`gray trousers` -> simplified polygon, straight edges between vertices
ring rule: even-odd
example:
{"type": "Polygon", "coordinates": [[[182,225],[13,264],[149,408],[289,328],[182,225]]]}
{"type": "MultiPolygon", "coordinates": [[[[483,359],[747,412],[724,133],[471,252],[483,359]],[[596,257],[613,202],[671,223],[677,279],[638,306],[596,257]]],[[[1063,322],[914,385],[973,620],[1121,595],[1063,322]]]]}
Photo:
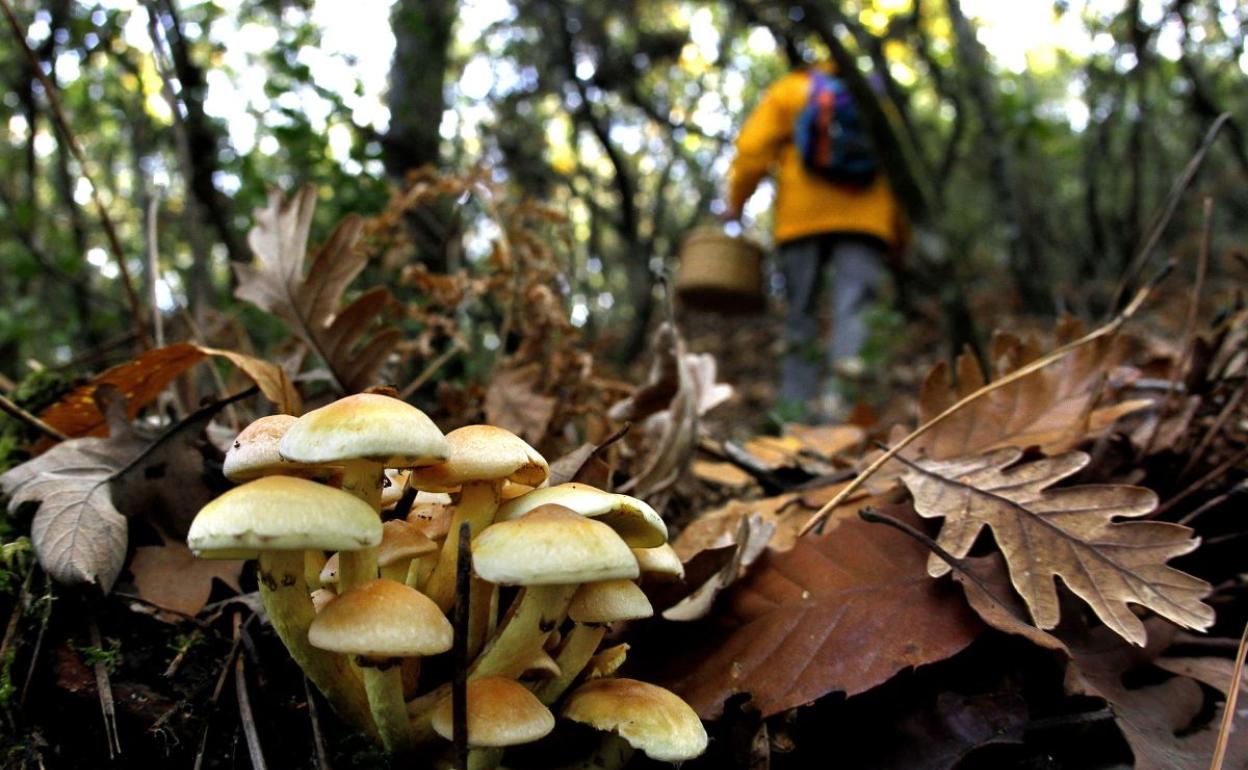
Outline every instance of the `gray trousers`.
{"type": "Polygon", "coordinates": [[[850,234],[826,234],[782,244],[778,250],[788,301],[785,322],[786,349],[781,368],[780,399],[808,403],[820,394],[820,377],[824,366],[859,355],[869,335],[865,315],[876,296],[884,275],[885,245],[876,238],[850,234]],[[822,289],[825,264],[831,266],[833,326],[830,340],[822,343],[819,332],[819,299],[822,289]]]}

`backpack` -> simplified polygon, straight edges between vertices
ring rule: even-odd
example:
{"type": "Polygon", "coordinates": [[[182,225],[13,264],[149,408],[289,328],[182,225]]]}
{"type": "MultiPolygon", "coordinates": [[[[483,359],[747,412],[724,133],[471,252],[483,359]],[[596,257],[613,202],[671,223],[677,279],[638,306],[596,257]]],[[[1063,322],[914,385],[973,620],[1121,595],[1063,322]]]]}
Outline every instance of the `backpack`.
{"type": "Polygon", "coordinates": [[[811,72],[811,82],[807,102],[797,117],[794,134],[796,147],[803,164],[808,170],[836,183],[864,187],[872,181],[877,169],[876,159],[858,107],[844,81],[826,73],[817,70],[811,72]]]}

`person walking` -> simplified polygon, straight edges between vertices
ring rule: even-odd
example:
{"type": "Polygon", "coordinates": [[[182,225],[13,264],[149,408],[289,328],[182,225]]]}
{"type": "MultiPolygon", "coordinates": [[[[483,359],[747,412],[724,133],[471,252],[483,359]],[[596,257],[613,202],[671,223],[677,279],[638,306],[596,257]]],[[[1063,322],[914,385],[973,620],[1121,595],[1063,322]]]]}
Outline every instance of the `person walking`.
{"type": "Polygon", "coordinates": [[[736,220],[763,178],[775,173],[774,233],[786,293],[785,346],[776,412],[784,420],[806,419],[813,407],[827,419],[843,418],[851,383],[863,375],[862,351],[869,335],[866,316],[883,282],[887,255],[901,248],[905,227],[899,204],[882,172],[877,172],[866,135],[847,91],[829,63],[792,71],[771,85],[741,127],[729,176],[725,219],[736,220]],[[828,341],[821,340],[818,320],[825,268],[831,268],[832,333],[828,341]],[[824,367],[831,368],[831,376],[824,378],[824,367]]]}

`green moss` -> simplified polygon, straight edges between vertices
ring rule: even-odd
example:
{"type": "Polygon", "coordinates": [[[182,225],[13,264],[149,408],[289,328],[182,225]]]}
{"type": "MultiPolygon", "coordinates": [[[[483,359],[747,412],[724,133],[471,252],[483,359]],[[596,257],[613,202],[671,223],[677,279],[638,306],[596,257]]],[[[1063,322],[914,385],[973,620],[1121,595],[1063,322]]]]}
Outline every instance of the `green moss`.
{"type": "Polygon", "coordinates": [[[93,667],[98,664],[103,664],[105,668],[110,674],[115,671],[121,660],[121,652],[119,646],[111,643],[107,648],[94,646],[73,647],[81,656],[86,664],[93,667]]]}

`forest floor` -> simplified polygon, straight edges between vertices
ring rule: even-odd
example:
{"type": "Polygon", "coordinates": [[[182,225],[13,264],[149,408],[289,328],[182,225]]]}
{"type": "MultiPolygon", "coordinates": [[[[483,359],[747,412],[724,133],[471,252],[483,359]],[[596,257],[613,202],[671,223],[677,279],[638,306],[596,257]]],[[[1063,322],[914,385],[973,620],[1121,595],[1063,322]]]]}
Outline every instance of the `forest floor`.
{"type": "MultiPolygon", "coordinates": [[[[0,713],[0,766],[43,768],[161,767],[232,768],[250,765],[247,729],[252,728],[270,767],[413,768],[420,762],[393,762],[338,722],[320,696],[309,698],[302,675],[254,610],[255,570],[250,564],[237,581],[243,595],[217,580],[204,610],[192,617],[154,607],[124,577],[108,598],[51,590],[42,575],[0,597],[0,619],[8,618],[0,693],[7,705],[0,713]]],[[[723,706],[723,718],[711,725],[712,750],[685,768],[789,768],[821,766],[834,754],[839,768],[1104,768],[1135,767],[1196,767],[1197,763],[1140,762],[1141,746],[1174,748],[1193,733],[1209,731],[1218,709],[1217,687],[1198,675],[1197,701],[1168,735],[1141,739],[1113,711],[1130,712],[1130,705],[1075,692],[1068,686],[1069,658],[1023,637],[993,630],[931,665],[909,668],[848,698],[835,690],[804,708],[784,708],[765,722],[731,696],[723,706]]],[[[733,385],[733,398],[707,415],[702,427],[711,444],[739,444],[782,430],[771,411],[782,344],[780,318],[774,308],[766,314],[727,320],[710,314],[684,313],[679,317],[690,351],[714,355],[721,381],[733,385]]],[[[1165,497],[1185,490],[1199,473],[1176,474],[1196,446],[1207,455],[1197,470],[1209,470],[1243,446],[1246,428],[1234,413],[1244,376],[1232,373],[1225,381],[1192,384],[1207,399],[1173,432],[1170,447],[1140,449],[1127,436],[1140,425],[1127,425],[1109,441],[1084,442],[1095,454],[1094,464],[1078,478],[1150,485],[1165,497]],[[1199,448],[1206,434],[1215,446],[1199,448]]],[[[1208,546],[1174,564],[1215,584],[1218,619],[1210,641],[1167,634],[1173,659],[1204,660],[1212,647],[1221,667],[1227,665],[1248,608],[1238,541],[1248,530],[1227,514],[1244,471],[1242,462],[1196,490],[1176,513],[1214,505],[1200,514],[1208,546]]],[[[924,412],[919,399],[928,370],[950,353],[938,323],[919,321],[894,330],[886,364],[878,361],[855,417],[872,439],[886,440],[891,424],[912,425],[924,412]]],[[[872,452],[868,444],[815,473],[801,465],[744,469],[759,476],[747,486],[730,488],[699,473],[681,483],[673,503],[675,531],[721,504],[752,500],[768,510],[783,511],[769,502],[801,489],[820,494],[872,452]]],[[[1128,360],[1136,380],[1167,377],[1185,337],[1187,289],[1175,286],[1159,293],[1130,330],[1128,360]]],[[[678,629],[657,619],[631,628],[627,637],[637,653],[632,665],[660,681],[681,681],[693,651],[726,634],[723,616],[678,629]],[[656,660],[658,650],[683,650],[671,660],[656,660]]],[[[552,767],[575,757],[591,738],[576,732],[509,755],[509,767],[552,767]]],[[[1207,318],[1236,314],[1233,284],[1211,288],[1207,318]]],[[[997,316],[997,326],[1018,333],[1045,332],[1046,322],[997,316]]],[[[1072,630],[1064,643],[1089,633],[1087,609],[1065,607],[1072,630]]],[[[131,548],[159,542],[158,535],[138,525],[131,529],[131,548]]],[[[1131,684],[1143,693],[1167,680],[1152,669],[1131,684]]],[[[875,640],[859,636],[853,654],[871,657],[875,640]]],[[[644,381],[643,361],[635,372],[619,375],[633,382],[644,381]]],[[[641,759],[633,767],[664,766],[641,759]]]]}

